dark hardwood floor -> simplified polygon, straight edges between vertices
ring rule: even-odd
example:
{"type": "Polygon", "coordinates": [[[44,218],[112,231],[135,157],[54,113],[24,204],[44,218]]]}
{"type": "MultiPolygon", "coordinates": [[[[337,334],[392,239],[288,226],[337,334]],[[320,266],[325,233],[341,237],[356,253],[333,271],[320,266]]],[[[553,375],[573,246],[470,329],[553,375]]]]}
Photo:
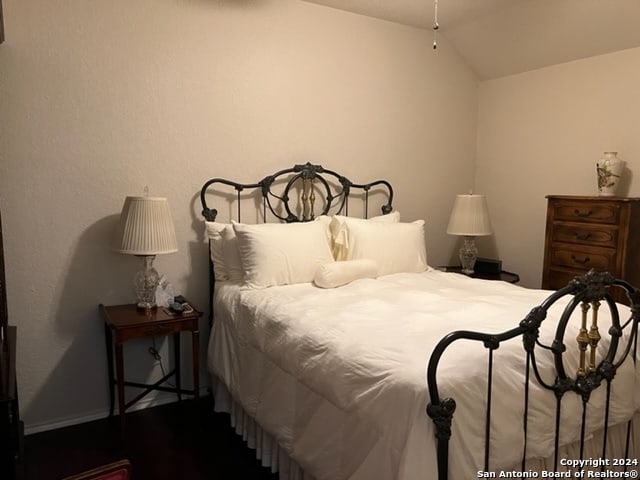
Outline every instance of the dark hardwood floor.
{"type": "Polygon", "coordinates": [[[118,417],[96,421],[26,436],[24,440],[24,459],[22,466],[24,480],[56,480],[106,463],[125,458],[132,463],[132,480],[212,480],[238,479],[259,480],[277,480],[278,476],[260,466],[253,453],[233,431],[229,424],[229,415],[214,413],[212,399],[208,397],[198,401],[188,400],[127,413],[127,429],[124,437],[120,435],[118,417]]]}

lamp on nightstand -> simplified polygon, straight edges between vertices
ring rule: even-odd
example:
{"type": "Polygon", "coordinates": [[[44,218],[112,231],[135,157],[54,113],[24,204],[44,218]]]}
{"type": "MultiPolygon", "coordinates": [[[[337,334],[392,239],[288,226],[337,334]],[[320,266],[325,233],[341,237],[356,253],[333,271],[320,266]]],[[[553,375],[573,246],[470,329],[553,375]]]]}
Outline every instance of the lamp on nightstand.
{"type": "Polygon", "coordinates": [[[469,275],[474,273],[474,268],[478,251],[475,245],[475,237],[491,235],[492,229],[485,195],[469,194],[457,195],[451,214],[447,229],[447,233],[451,235],[464,236],[464,243],[459,253],[462,268],[462,272],[469,275]]]}
{"type": "Polygon", "coordinates": [[[177,243],[171,213],[167,199],[162,197],[151,197],[146,195],[141,197],[133,196],[126,197],[120,219],[119,229],[117,233],[115,251],[121,253],[135,255],[142,258],[143,268],[134,276],[134,282],[137,299],[138,308],[150,309],[156,306],[155,295],[160,276],[153,266],[153,261],[156,255],[177,252],[177,243]]]}

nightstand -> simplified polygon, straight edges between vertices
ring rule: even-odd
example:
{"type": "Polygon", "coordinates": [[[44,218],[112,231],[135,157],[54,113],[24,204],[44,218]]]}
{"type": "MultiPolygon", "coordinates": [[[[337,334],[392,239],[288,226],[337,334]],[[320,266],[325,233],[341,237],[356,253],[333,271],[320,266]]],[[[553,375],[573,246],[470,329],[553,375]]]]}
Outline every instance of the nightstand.
{"type": "Polygon", "coordinates": [[[117,389],[121,431],[125,430],[125,411],[152,391],[157,390],[176,393],[179,401],[183,393],[199,398],[199,318],[203,314],[194,308],[189,312],[174,314],[170,310],[160,307],[149,310],[140,309],[134,304],[107,306],[100,304],[99,309],[104,320],[110,395],[111,399],[109,416],[114,416],[115,386],[117,389]],[[174,369],[154,384],[148,384],[126,381],[124,373],[123,346],[127,340],[157,337],[173,335],[174,351],[174,369]],[[191,332],[193,364],[193,390],[181,389],[180,360],[180,332],[191,332]],[[144,391],[125,404],[125,386],[140,388],[144,391]],[[175,376],[175,387],[163,385],[171,376],[175,376]],[[114,373],[114,350],[115,354],[115,376],[114,373]]]}
{"type": "MultiPolygon", "coordinates": [[[[520,279],[519,275],[514,273],[505,271],[502,271],[498,273],[483,273],[475,272],[469,276],[472,278],[476,278],[488,280],[495,280],[508,282],[513,284],[518,283],[520,279]]],[[[458,273],[462,274],[462,267],[458,266],[446,266],[437,268],[443,271],[458,273]]]]}

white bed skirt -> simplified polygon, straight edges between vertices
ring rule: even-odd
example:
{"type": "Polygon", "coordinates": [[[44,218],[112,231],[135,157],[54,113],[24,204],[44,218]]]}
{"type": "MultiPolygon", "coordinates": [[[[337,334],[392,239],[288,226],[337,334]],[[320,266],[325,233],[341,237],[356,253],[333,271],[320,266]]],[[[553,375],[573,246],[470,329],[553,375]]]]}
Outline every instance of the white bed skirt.
{"type": "Polygon", "coordinates": [[[279,446],[278,442],[259,425],[232,397],[224,383],[212,375],[211,380],[215,412],[229,413],[231,425],[237,434],[243,438],[249,448],[255,450],[256,456],[263,466],[269,468],[274,473],[279,473],[279,480],[316,480],[313,476],[308,474],[279,446]]]}
{"type": "MultiPolygon", "coordinates": [[[[229,413],[231,424],[237,434],[243,438],[249,448],[255,450],[256,456],[263,466],[278,474],[280,480],[316,480],[313,476],[307,473],[282,449],[274,438],[262,429],[260,425],[233,399],[223,382],[211,375],[212,392],[215,402],[215,412],[229,413]]],[[[626,423],[609,429],[607,444],[608,458],[624,458],[627,430],[626,423]]],[[[640,460],[640,412],[636,412],[633,418],[629,451],[627,458],[640,460]]],[[[600,459],[602,434],[600,432],[585,443],[583,458],[600,459]]],[[[533,459],[527,460],[526,469],[534,472],[553,471],[554,457],[543,459],[533,459]]],[[[580,459],[579,443],[561,448],[558,459],[580,459]]],[[[513,470],[520,471],[521,465],[513,465],[513,470]]],[[[567,471],[566,467],[559,466],[558,471],[567,471]]],[[[615,471],[623,469],[615,467],[607,469],[615,471]]],[[[585,468],[584,470],[598,470],[598,468],[585,468]]],[[[433,471],[433,478],[437,478],[437,472],[433,471]]],[[[631,470],[639,467],[631,465],[631,470]]],[[[432,478],[427,474],[424,478],[432,478]]]]}
{"type": "MultiPolygon", "coordinates": [[[[609,428],[607,434],[607,459],[625,459],[625,450],[628,423],[624,423],[609,428]]],[[[640,461],[640,412],[636,412],[632,420],[632,425],[630,437],[629,451],[626,455],[627,459],[640,461]]],[[[603,431],[601,430],[585,441],[584,451],[582,457],[584,459],[600,459],[602,455],[602,443],[603,431]]],[[[537,459],[527,460],[526,469],[537,472],[546,471],[554,471],[554,458],[552,456],[545,459],[537,459]]],[[[558,460],[569,459],[573,460],[580,459],[580,446],[578,442],[559,448],[558,460]]],[[[611,471],[624,471],[623,466],[610,466],[605,469],[611,471]]],[[[586,471],[597,471],[601,468],[596,466],[582,468],[586,471]]],[[[637,470],[639,465],[629,465],[626,470],[637,470]]],[[[568,467],[558,466],[557,471],[567,471],[568,467]]],[[[522,465],[517,465],[514,469],[519,471],[522,465]]]]}

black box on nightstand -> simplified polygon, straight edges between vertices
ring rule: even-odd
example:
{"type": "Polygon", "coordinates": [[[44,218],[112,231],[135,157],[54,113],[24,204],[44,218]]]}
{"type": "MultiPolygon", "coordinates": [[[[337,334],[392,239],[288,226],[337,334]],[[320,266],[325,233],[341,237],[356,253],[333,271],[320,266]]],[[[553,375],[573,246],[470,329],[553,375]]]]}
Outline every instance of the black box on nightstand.
{"type": "Polygon", "coordinates": [[[502,263],[500,260],[481,258],[477,258],[474,268],[474,271],[480,273],[495,274],[499,274],[502,270],[502,263]]]}

